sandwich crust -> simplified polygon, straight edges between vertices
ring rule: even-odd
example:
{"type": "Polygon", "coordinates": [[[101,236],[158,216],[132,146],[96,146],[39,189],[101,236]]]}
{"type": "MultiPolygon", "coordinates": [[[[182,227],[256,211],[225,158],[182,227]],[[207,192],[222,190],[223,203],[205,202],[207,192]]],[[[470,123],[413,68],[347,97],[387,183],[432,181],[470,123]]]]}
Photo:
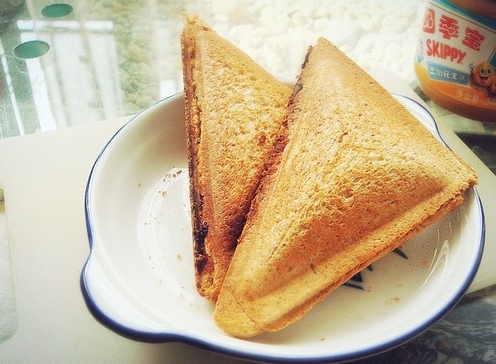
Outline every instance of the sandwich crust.
{"type": "Polygon", "coordinates": [[[280,133],[285,133],[284,115],[292,90],[276,79],[244,53],[212,30],[195,15],[187,15],[185,27],[181,37],[181,42],[185,97],[185,114],[187,138],[194,253],[197,290],[202,296],[215,301],[246,219],[246,215],[261,178],[267,167],[268,158],[280,133]]]}
{"type": "Polygon", "coordinates": [[[392,251],[408,239],[462,203],[465,191],[477,182],[475,172],[440,142],[396,100],[374,80],[327,40],[321,38],[309,51],[290,102],[287,121],[290,131],[288,142],[283,151],[274,155],[274,163],[265,177],[253,202],[245,226],[218,299],[213,317],[219,327],[234,337],[248,338],[261,332],[279,330],[299,319],[318,302],[365,267],[392,251]]]}

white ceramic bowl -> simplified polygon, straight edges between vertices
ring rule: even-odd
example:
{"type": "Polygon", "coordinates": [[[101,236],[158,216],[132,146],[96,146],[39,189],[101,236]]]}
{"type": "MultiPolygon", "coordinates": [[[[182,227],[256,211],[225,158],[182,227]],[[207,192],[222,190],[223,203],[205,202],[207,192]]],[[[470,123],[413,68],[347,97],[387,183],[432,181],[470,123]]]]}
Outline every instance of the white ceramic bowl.
{"type": "MultiPolygon", "coordinates": [[[[295,324],[279,332],[262,334],[251,340],[240,340],[227,335],[217,328],[212,319],[213,306],[195,291],[189,209],[187,163],[185,140],[183,95],[179,94],[160,102],[141,113],[119,130],[106,146],[96,161],[89,177],[86,193],[86,217],[91,250],[81,276],[82,290],[89,308],[96,318],[123,335],[139,340],[154,342],[180,341],[230,355],[261,361],[326,362],[350,360],[375,354],[401,344],[427,329],[444,315],[459,301],[474,277],[482,255],[484,236],[484,219],[481,205],[475,189],[469,191],[462,206],[409,241],[402,248],[408,259],[392,253],[373,265],[373,269],[362,272],[363,282],[352,282],[362,289],[342,286],[295,324]]],[[[435,121],[426,109],[411,99],[396,96],[433,134],[439,137],[435,121]]]]}

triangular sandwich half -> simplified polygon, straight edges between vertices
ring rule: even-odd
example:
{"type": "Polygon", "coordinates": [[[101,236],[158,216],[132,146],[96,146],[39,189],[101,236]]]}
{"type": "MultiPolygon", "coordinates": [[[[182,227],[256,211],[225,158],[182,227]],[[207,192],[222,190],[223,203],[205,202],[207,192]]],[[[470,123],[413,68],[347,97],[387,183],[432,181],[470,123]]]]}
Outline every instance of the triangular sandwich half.
{"type": "Polygon", "coordinates": [[[287,104],[291,94],[291,89],[276,79],[239,49],[216,33],[194,15],[187,15],[185,27],[181,39],[185,97],[185,111],[190,178],[190,193],[192,208],[192,220],[196,281],[198,292],[210,300],[215,301],[243,227],[249,207],[266,167],[267,160],[273,149],[280,132],[286,132],[283,125],[287,104]]]}
{"type": "Polygon", "coordinates": [[[395,249],[406,240],[462,203],[466,190],[477,182],[475,172],[443,145],[382,87],[327,40],[321,38],[309,51],[291,100],[288,121],[291,130],[290,137],[283,152],[278,155],[279,160],[265,178],[255,199],[216,305],[214,318],[219,327],[233,336],[247,338],[264,331],[276,331],[296,321],[332,291],[373,262],[395,249]]]}

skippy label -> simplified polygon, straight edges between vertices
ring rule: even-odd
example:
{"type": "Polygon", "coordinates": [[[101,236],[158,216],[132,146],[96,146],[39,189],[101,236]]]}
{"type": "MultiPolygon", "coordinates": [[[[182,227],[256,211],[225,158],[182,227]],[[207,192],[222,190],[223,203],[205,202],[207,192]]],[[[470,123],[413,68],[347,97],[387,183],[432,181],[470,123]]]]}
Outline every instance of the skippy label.
{"type": "Polygon", "coordinates": [[[490,105],[496,107],[496,21],[470,13],[445,0],[431,0],[427,5],[423,24],[417,48],[415,63],[415,68],[420,81],[433,83],[436,88],[443,93],[461,101],[476,105],[490,105]]]}

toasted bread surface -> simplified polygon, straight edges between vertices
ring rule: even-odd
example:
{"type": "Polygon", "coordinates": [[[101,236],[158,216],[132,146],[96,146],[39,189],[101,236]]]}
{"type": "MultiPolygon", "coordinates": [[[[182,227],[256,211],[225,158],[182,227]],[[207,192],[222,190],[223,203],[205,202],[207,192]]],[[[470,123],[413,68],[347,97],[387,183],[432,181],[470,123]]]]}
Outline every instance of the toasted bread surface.
{"type": "Polygon", "coordinates": [[[290,103],[288,121],[291,130],[288,142],[283,152],[275,155],[275,162],[263,181],[250,210],[247,221],[216,304],[214,318],[219,327],[233,336],[248,338],[261,332],[279,330],[299,319],[318,302],[365,267],[393,250],[415,234],[462,203],[465,191],[476,183],[476,173],[442,144],[381,86],[327,40],[321,38],[309,51],[290,103]]]}
{"type": "Polygon", "coordinates": [[[196,16],[187,14],[185,27],[181,39],[185,97],[185,112],[190,180],[190,189],[196,281],[199,294],[215,302],[243,226],[249,207],[266,167],[268,158],[280,133],[285,133],[284,115],[292,90],[276,79],[239,49],[212,30],[196,16]]]}

